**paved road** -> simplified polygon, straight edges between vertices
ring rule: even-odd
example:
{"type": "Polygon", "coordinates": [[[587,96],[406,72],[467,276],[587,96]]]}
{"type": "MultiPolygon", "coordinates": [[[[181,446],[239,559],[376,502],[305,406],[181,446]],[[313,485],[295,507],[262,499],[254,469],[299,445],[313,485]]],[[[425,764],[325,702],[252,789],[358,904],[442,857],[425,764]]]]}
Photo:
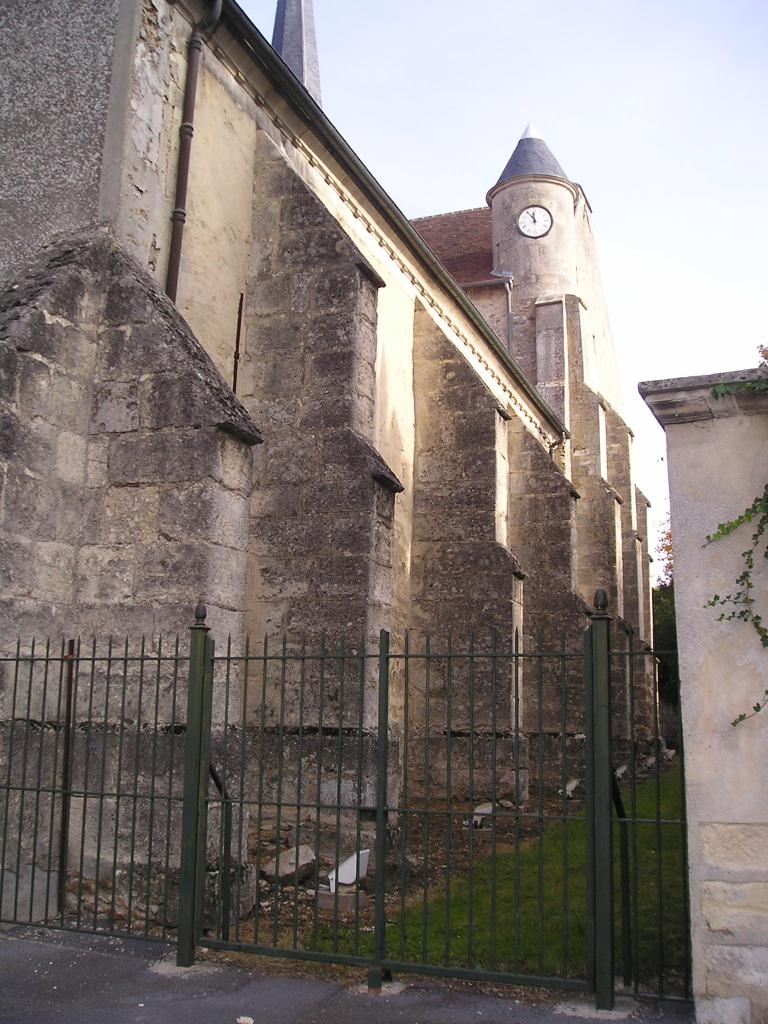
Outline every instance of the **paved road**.
{"type": "Polygon", "coordinates": [[[260,973],[239,965],[202,962],[189,969],[176,969],[173,949],[164,945],[97,936],[38,931],[0,935],[0,1022],[45,1024],[235,1024],[239,1016],[253,1018],[254,1024],[471,1024],[560,1024],[599,1020],[639,1020],[663,1024],[689,1024],[693,1016],[688,1008],[639,1005],[626,1000],[612,1013],[597,1013],[584,1002],[565,1001],[534,1005],[514,998],[453,989],[437,982],[410,981],[378,996],[369,995],[363,986],[331,980],[260,973]]]}

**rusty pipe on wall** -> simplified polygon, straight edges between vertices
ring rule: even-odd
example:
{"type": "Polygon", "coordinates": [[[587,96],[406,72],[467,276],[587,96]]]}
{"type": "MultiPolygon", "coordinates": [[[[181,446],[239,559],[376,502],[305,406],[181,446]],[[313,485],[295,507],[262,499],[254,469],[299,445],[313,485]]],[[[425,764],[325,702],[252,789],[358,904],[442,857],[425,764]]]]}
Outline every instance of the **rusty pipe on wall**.
{"type": "Polygon", "coordinates": [[[171,217],[172,225],[165,289],[168,296],[175,302],[177,295],[184,227],[186,219],[186,205],[192,142],[194,131],[194,116],[198,74],[202,55],[203,37],[205,33],[214,31],[222,14],[222,0],[212,0],[210,15],[195,25],[188,42],[188,57],[181,125],[179,130],[180,138],[174,205],[171,217]]]}

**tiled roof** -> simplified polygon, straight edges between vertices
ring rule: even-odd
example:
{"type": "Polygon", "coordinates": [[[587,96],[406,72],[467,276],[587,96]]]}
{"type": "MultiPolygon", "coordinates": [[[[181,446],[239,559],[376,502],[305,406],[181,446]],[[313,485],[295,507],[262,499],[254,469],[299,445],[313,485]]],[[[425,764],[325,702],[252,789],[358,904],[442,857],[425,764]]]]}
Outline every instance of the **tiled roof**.
{"type": "Polygon", "coordinates": [[[491,210],[487,207],[457,211],[412,220],[412,224],[459,284],[464,285],[489,278],[493,263],[492,256],[492,237],[491,210]]]}

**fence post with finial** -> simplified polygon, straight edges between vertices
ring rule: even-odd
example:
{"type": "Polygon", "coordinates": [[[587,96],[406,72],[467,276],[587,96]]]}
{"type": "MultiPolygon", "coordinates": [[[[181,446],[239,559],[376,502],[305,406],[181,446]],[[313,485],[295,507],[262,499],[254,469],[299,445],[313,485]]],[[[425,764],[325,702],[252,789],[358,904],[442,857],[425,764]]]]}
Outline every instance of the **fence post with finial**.
{"type": "Polygon", "coordinates": [[[190,966],[194,963],[196,930],[201,917],[201,909],[198,905],[202,898],[201,887],[198,883],[201,875],[199,858],[205,859],[205,801],[209,758],[206,754],[210,741],[210,685],[212,642],[208,635],[210,627],[206,625],[206,609],[201,600],[195,608],[195,621],[190,630],[189,678],[188,682],[184,774],[177,946],[177,966],[190,966]]]}
{"type": "Polygon", "coordinates": [[[608,613],[608,597],[605,590],[599,588],[594,595],[594,610],[586,636],[585,663],[586,673],[587,800],[588,882],[588,930],[589,964],[588,978],[597,1009],[610,1010],[614,1005],[614,947],[612,813],[610,629],[611,617],[608,613]]]}

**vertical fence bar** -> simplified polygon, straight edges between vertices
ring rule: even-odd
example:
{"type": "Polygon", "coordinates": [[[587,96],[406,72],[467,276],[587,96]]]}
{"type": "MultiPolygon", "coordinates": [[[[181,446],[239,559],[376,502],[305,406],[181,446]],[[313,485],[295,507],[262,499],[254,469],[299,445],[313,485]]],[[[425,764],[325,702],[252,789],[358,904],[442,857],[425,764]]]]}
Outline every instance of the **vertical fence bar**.
{"type": "Polygon", "coordinates": [[[197,861],[200,852],[198,839],[199,833],[201,774],[204,769],[207,780],[208,765],[202,759],[203,706],[204,702],[208,628],[205,624],[206,608],[201,602],[195,609],[195,623],[190,629],[189,680],[188,684],[181,852],[177,953],[177,966],[190,966],[194,963],[196,904],[199,895],[196,884],[198,874],[197,861]]]}
{"type": "Polygon", "coordinates": [[[424,647],[425,669],[424,741],[423,786],[423,866],[422,929],[421,953],[423,962],[427,962],[429,919],[429,854],[430,832],[430,704],[431,678],[431,643],[429,634],[426,634],[424,647]]]}
{"type": "Polygon", "coordinates": [[[304,749],[304,712],[305,690],[306,640],[304,636],[301,643],[300,658],[298,734],[298,746],[296,788],[295,851],[293,923],[293,935],[292,944],[294,949],[298,949],[299,907],[299,854],[301,842],[301,823],[304,749]]]}
{"type": "MultiPolygon", "coordinates": [[[[633,944],[635,940],[632,923],[631,866],[629,847],[629,823],[619,785],[617,776],[614,772],[613,786],[614,802],[619,820],[620,861],[621,873],[622,954],[623,958],[623,982],[626,990],[633,984],[633,944]]],[[[631,768],[633,780],[635,768],[634,677],[633,663],[634,641],[634,630],[632,626],[626,626],[627,657],[626,674],[628,693],[629,727],[630,747],[628,764],[631,768]]],[[[632,821],[633,834],[636,830],[636,823],[632,821]]]]}
{"type": "Polygon", "coordinates": [[[384,979],[382,963],[385,953],[386,912],[385,907],[385,873],[387,814],[388,727],[389,648],[390,638],[389,631],[381,630],[379,652],[377,745],[376,825],[375,846],[375,896],[373,961],[368,972],[368,990],[380,990],[384,979]]]}
{"type": "Polygon", "coordinates": [[[120,832],[121,789],[123,770],[123,756],[126,720],[125,712],[128,687],[128,669],[129,639],[126,634],[123,647],[122,666],[122,681],[119,687],[121,694],[120,709],[118,723],[118,750],[115,780],[115,806],[111,884],[110,921],[114,924],[116,912],[117,885],[119,876],[118,869],[118,863],[120,832]]]}
{"type": "Polygon", "coordinates": [[[174,795],[175,759],[177,743],[176,738],[176,719],[179,659],[179,636],[175,636],[171,693],[171,716],[168,734],[170,744],[168,774],[168,785],[166,799],[165,857],[164,864],[163,893],[163,912],[162,939],[167,938],[169,924],[168,919],[168,898],[170,875],[171,829],[174,805],[174,795]]]}
{"type": "Polygon", "coordinates": [[[496,944],[496,901],[497,879],[497,827],[498,821],[497,790],[497,677],[498,666],[497,633],[495,628],[492,633],[491,666],[491,802],[492,806],[491,827],[492,832],[491,837],[490,894],[490,964],[492,971],[497,969],[496,944]]]}
{"type": "Polygon", "coordinates": [[[658,995],[664,997],[664,978],[665,974],[664,953],[665,938],[664,925],[664,886],[662,861],[663,851],[663,832],[661,822],[662,815],[661,796],[661,773],[660,752],[661,738],[659,716],[659,695],[658,660],[654,657],[652,661],[653,683],[653,731],[654,753],[654,803],[655,821],[654,825],[655,841],[656,895],[656,945],[658,980],[658,995]]]}
{"type": "Polygon", "coordinates": [[[81,923],[82,906],[84,897],[85,850],[90,782],[91,750],[93,743],[93,701],[97,645],[97,639],[93,636],[91,648],[91,659],[86,725],[84,733],[84,762],[81,805],[80,845],[79,856],[77,892],[76,917],[75,927],[79,930],[81,923]]]}
{"type": "Polygon", "coordinates": [[[543,634],[539,632],[537,640],[537,692],[538,768],[536,832],[537,838],[537,907],[538,921],[537,928],[538,950],[538,968],[540,976],[544,974],[545,955],[545,930],[544,926],[545,904],[544,864],[545,826],[545,797],[544,774],[545,769],[544,748],[545,739],[543,693],[544,681],[544,643],[543,634]]]}
{"type": "Polygon", "coordinates": [[[279,930],[280,902],[280,879],[282,804],[283,784],[284,748],[285,713],[286,703],[287,638],[283,633],[281,648],[280,669],[280,680],[279,715],[277,741],[276,815],[275,834],[275,874],[273,892],[272,946],[277,946],[279,930]]]}
{"type": "MultiPolygon", "coordinates": [[[[324,706],[325,678],[326,640],[324,635],[320,638],[319,653],[318,684],[319,691],[317,729],[317,769],[315,791],[315,850],[320,852],[322,795],[324,706]]],[[[320,860],[317,856],[315,864],[312,939],[312,949],[316,951],[318,943],[319,915],[319,896],[320,860]]]]}
{"type": "Polygon", "coordinates": [[[363,635],[360,650],[360,667],[358,683],[359,688],[358,693],[357,741],[356,758],[356,800],[357,804],[356,821],[356,871],[357,883],[355,889],[355,930],[354,949],[355,955],[360,955],[360,867],[362,798],[363,776],[363,743],[364,703],[366,672],[366,643],[363,635]]]}
{"type": "Polygon", "coordinates": [[[24,819],[25,802],[27,787],[28,754],[31,716],[32,696],[34,687],[35,653],[35,641],[33,637],[30,656],[25,721],[21,760],[21,774],[19,792],[18,834],[16,848],[16,883],[14,892],[13,911],[13,921],[18,920],[19,883],[21,868],[22,849],[23,845],[22,838],[26,830],[24,819]]]}
{"type": "Polygon", "coordinates": [[[614,999],[612,805],[610,658],[610,617],[607,613],[608,598],[604,589],[595,593],[595,610],[586,636],[588,776],[588,800],[589,904],[588,908],[590,945],[589,980],[594,990],[597,1009],[613,1009],[614,999]]]}
{"type": "Polygon", "coordinates": [[[136,830],[139,795],[139,765],[141,761],[142,713],[146,651],[146,638],[142,634],[139,657],[139,674],[135,726],[136,735],[134,745],[132,794],[129,798],[131,802],[130,858],[128,876],[128,900],[126,929],[130,935],[133,931],[133,907],[136,849],[136,830]]]}
{"type": "MultiPolygon", "coordinates": [[[[472,813],[475,804],[474,787],[474,739],[475,721],[474,716],[475,692],[474,633],[471,631],[469,639],[469,657],[468,670],[469,704],[468,767],[468,786],[470,813],[468,836],[469,867],[467,877],[467,967],[473,967],[473,942],[474,878],[475,869],[474,860],[474,817],[472,813]]],[[[492,796],[491,805],[491,821],[495,820],[496,806],[492,796]]]]}
{"type": "Polygon", "coordinates": [[[614,773],[612,777],[612,783],[613,801],[618,821],[619,833],[621,907],[622,947],[622,960],[623,982],[626,989],[632,985],[632,937],[630,921],[631,911],[629,871],[629,851],[627,827],[627,818],[618,782],[614,773]]]}
{"type": "Polygon", "coordinates": [[[99,785],[99,799],[97,823],[96,852],[95,861],[96,865],[94,889],[93,914],[92,926],[95,931],[98,924],[98,913],[101,873],[102,839],[104,799],[106,776],[109,706],[112,660],[112,637],[110,636],[107,643],[105,689],[104,709],[102,723],[101,766],[99,785]]]}
{"type": "Polygon", "coordinates": [[[684,742],[680,688],[679,664],[675,659],[677,703],[677,721],[680,797],[680,822],[681,834],[683,903],[684,911],[684,973],[684,998],[691,999],[691,973],[690,909],[689,896],[687,813],[687,798],[685,780],[685,763],[684,742]]]}
{"type": "Polygon", "coordinates": [[[400,960],[405,958],[406,871],[406,861],[409,807],[408,759],[409,733],[410,673],[409,659],[410,655],[409,633],[407,629],[404,634],[403,675],[403,700],[402,769],[401,810],[402,814],[400,876],[400,921],[399,952],[400,960]]]}
{"type": "Polygon", "coordinates": [[[337,758],[335,824],[335,841],[334,854],[335,872],[333,918],[333,952],[338,953],[339,923],[339,909],[340,887],[339,870],[341,854],[341,815],[343,772],[342,774],[344,752],[343,735],[346,663],[346,643],[342,637],[340,646],[339,679],[337,686],[338,720],[338,727],[336,749],[337,758]]]}
{"type": "MultiPolygon", "coordinates": [[[[240,941],[241,882],[243,863],[243,841],[244,821],[247,805],[249,818],[251,813],[250,804],[246,805],[245,786],[245,774],[246,752],[248,733],[247,725],[248,717],[248,693],[250,658],[250,638],[246,634],[244,651],[240,725],[241,734],[240,739],[239,774],[237,792],[237,798],[239,805],[237,848],[237,859],[235,905],[236,909],[235,920],[235,941],[240,941]]],[[[256,903],[259,896],[257,879],[256,886],[256,903]]]]}
{"type": "Polygon", "coordinates": [[[209,635],[205,635],[204,642],[203,694],[201,713],[200,747],[198,789],[197,846],[196,865],[195,892],[194,902],[195,916],[193,942],[202,934],[203,926],[204,896],[207,864],[208,804],[208,795],[211,753],[212,702],[214,659],[214,639],[209,635]]]}
{"type": "MultiPolygon", "coordinates": [[[[55,873],[53,868],[54,850],[54,832],[56,816],[57,778],[58,760],[61,729],[61,714],[65,672],[65,646],[66,640],[62,639],[60,648],[59,669],[54,727],[53,755],[50,774],[51,786],[50,794],[47,849],[45,902],[46,910],[44,922],[47,927],[49,923],[50,915],[51,891],[52,877],[55,873]]],[[[2,903],[2,877],[0,877],[0,906],[2,903]]],[[[0,866],[1,871],[4,863],[4,851],[0,866]]],[[[15,707],[15,681],[14,683],[14,709],[15,707]]],[[[9,749],[9,769],[11,752],[9,749]]],[[[18,672],[18,661],[15,670],[18,672]]],[[[55,855],[58,859],[58,850],[55,855]]]]}
{"type": "Polygon", "coordinates": [[[33,868],[31,876],[29,899],[29,921],[34,920],[34,901],[36,877],[35,867],[38,859],[37,853],[42,781],[43,750],[44,746],[47,696],[50,659],[50,639],[46,639],[43,685],[41,700],[40,718],[41,726],[38,747],[37,776],[35,791],[35,803],[31,861],[33,868]]]}
{"type": "MultiPolygon", "coordinates": [[[[262,830],[264,795],[265,758],[267,741],[266,728],[266,699],[268,680],[269,643],[266,635],[263,640],[262,653],[262,667],[261,680],[262,686],[260,708],[259,740],[260,744],[258,777],[256,839],[256,877],[258,886],[261,873],[262,855],[262,830]]],[[[259,939],[261,897],[260,888],[256,890],[258,897],[255,904],[253,926],[253,943],[258,945],[259,939]]],[[[317,892],[317,878],[315,887],[317,892]]]]}
{"type": "Polygon", "coordinates": [[[62,805],[58,870],[57,909],[59,915],[63,916],[64,910],[69,824],[71,757],[73,737],[72,732],[73,668],[75,657],[75,639],[69,639],[67,646],[65,678],[66,693],[62,777],[62,805]]]}
{"type": "Polygon", "coordinates": [[[628,677],[630,718],[630,768],[631,772],[630,813],[632,826],[631,871],[631,918],[632,940],[633,993],[637,997],[639,990],[640,947],[639,935],[640,905],[638,826],[637,763],[637,741],[635,721],[635,702],[634,635],[631,631],[629,637],[628,677]]]}
{"type": "Polygon", "coordinates": [[[144,932],[145,936],[149,934],[151,911],[151,884],[153,875],[152,864],[154,849],[154,839],[157,771],[158,739],[162,658],[162,636],[158,637],[155,678],[154,716],[151,747],[151,767],[149,805],[149,814],[146,867],[145,912],[145,919],[144,932]]]}
{"type": "Polygon", "coordinates": [[[515,783],[514,842],[514,964],[516,973],[520,971],[521,953],[521,866],[520,862],[521,846],[521,785],[520,781],[521,761],[520,755],[521,723],[520,659],[521,652],[519,631],[516,627],[514,635],[514,686],[513,693],[514,715],[514,749],[515,783]]]}
{"type": "MultiPolygon", "coordinates": [[[[8,729],[8,752],[4,807],[3,812],[2,843],[2,852],[0,856],[0,916],[4,917],[1,910],[5,906],[4,899],[6,872],[6,854],[9,829],[8,824],[13,778],[12,772],[14,761],[14,740],[18,686],[19,668],[21,661],[21,643],[18,637],[14,665],[14,674],[10,723],[8,729]]],[[[55,781],[52,786],[52,817],[55,785],[55,781]]]]}
{"type": "Polygon", "coordinates": [[[562,927],[562,972],[564,977],[568,974],[569,896],[568,871],[568,837],[567,756],[567,683],[566,660],[566,639],[564,631],[561,636],[560,658],[561,714],[561,752],[562,824],[562,909],[563,916],[562,927]]]}
{"type": "Polygon", "coordinates": [[[220,905],[218,917],[221,939],[229,940],[231,894],[231,830],[232,808],[229,798],[229,788],[227,784],[229,769],[229,728],[232,664],[232,639],[230,634],[227,638],[225,661],[224,716],[221,757],[221,773],[214,773],[213,760],[211,763],[210,776],[220,795],[219,818],[219,889],[220,905]],[[218,774],[219,782],[214,778],[214,774],[218,774]]]}
{"type": "Polygon", "coordinates": [[[448,634],[446,701],[446,764],[445,819],[446,823],[444,896],[445,902],[444,925],[444,965],[449,967],[451,955],[451,907],[452,837],[451,833],[453,821],[452,810],[452,709],[453,687],[453,640],[451,630],[448,634]]]}

